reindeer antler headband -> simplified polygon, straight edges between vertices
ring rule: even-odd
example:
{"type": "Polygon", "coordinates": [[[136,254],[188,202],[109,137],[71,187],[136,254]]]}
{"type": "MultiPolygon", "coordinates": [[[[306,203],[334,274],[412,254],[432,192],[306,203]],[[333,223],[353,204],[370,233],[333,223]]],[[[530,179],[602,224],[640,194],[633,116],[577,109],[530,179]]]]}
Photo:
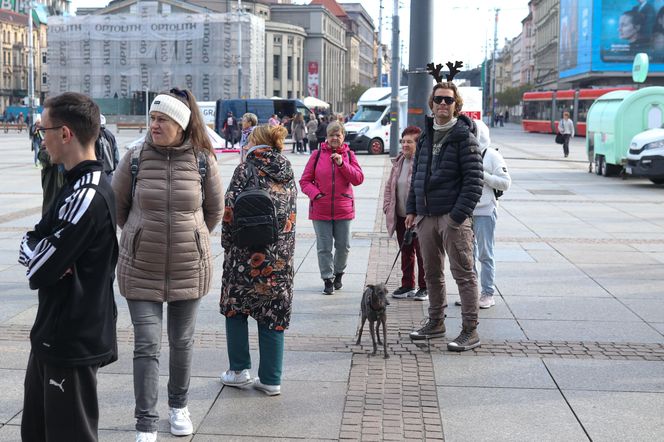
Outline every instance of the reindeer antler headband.
{"type": "MultiPolygon", "coordinates": [[[[441,83],[443,81],[441,73],[441,69],[443,68],[443,64],[438,64],[434,66],[434,62],[427,64],[427,70],[431,76],[435,79],[437,83],[441,83]]],[[[451,61],[447,61],[446,65],[449,69],[449,73],[446,77],[447,81],[451,82],[456,74],[458,74],[463,66],[463,62],[459,61],[455,61],[453,65],[451,61]]]]}

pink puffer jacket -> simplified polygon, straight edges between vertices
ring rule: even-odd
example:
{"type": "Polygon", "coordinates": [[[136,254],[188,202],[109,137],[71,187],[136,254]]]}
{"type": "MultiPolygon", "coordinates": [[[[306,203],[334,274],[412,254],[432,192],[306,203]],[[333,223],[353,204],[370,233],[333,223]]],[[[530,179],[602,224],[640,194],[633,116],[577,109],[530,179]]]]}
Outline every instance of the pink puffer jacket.
{"type": "Polygon", "coordinates": [[[364,177],[362,170],[354,154],[349,148],[345,143],[336,151],[342,155],[342,164],[338,167],[331,159],[332,150],[327,142],[323,142],[318,151],[311,155],[299,182],[302,190],[310,199],[309,220],[343,220],[354,219],[355,214],[354,203],[353,187],[362,184],[364,177]],[[322,197],[315,199],[321,193],[322,197]]]}

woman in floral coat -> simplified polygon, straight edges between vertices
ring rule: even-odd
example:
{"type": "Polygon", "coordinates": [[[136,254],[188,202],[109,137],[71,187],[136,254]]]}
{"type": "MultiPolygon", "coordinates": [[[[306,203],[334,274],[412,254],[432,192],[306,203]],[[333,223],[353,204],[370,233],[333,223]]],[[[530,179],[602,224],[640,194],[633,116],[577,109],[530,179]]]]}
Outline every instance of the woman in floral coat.
{"type": "Polygon", "coordinates": [[[252,384],[257,389],[271,396],[280,394],[280,386],[283,360],[284,330],[289,327],[293,291],[295,230],[297,190],[291,165],[282,152],[287,131],[284,127],[263,125],[255,128],[250,136],[245,162],[237,167],[226,193],[222,232],[222,246],[224,250],[224,260],[220,311],[226,318],[227,350],[231,368],[221,375],[222,382],[227,386],[242,387],[252,384]],[[249,181],[249,163],[258,170],[258,180],[260,187],[268,190],[276,206],[280,231],[277,242],[259,251],[238,247],[232,241],[233,210],[236,198],[249,181]],[[248,316],[254,318],[258,325],[259,349],[260,360],[257,378],[252,380],[249,371],[251,364],[248,335],[248,316]]]}

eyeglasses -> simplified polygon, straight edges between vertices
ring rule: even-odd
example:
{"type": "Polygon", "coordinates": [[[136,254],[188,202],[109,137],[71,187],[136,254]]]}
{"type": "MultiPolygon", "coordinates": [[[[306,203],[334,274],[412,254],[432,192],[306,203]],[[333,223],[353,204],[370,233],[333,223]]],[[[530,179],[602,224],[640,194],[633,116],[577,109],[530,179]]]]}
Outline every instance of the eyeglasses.
{"type": "Polygon", "coordinates": [[[444,101],[446,105],[452,105],[455,101],[456,100],[452,97],[444,96],[434,96],[433,98],[433,102],[437,104],[441,104],[444,101]]]}
{"type": "Polygon", "coordinates": [[[64,127],[64,125],[59,125],[61,126],[57,126],[46,128],[39,128],[38,130],[41,136],[44,137],[46,133],[46,131],[51,130],[58,129],[64,127]]]}

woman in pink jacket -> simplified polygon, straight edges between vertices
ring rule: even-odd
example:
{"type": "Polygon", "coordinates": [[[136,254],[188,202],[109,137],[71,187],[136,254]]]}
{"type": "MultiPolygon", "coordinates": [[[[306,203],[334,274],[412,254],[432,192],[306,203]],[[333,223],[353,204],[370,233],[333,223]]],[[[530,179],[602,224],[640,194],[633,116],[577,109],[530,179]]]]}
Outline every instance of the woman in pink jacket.
{"type": "Polygon", "coordinates": [[[350,246],[350,224],[355,215],[354,204],[353,187],[362,184],[364,176],[355,155],[344,142],[345,132],[343,125],[337,122],[331,122],[327,128],[327,138],[316,152],[311,155],[300,180],[301,190],[310,198],[309,217],[312,221],[316,235],[318,260],[321,276],[325,284],[323,294],[330,295],[342,288],[342,276],[345,270],[350,246]]]}
{"type": "Polygon", "coordinates": [[[384,194],[383,211],[386,217],[386,224],[390,237],[396,230],[398,243],[401,249],[401,265],[402,275],[401,286],[392,293],[392,297],[399,299],[405,298],[424,301],[428,299],[423,262],[419,249],[417,238],[413,238],[411,244],[404,244],[406,208],[406,200],[410,189],[413,161],[418,139],[421,131],[418,127],[408,126],[401,135],[402,152],[392,161],[393,165],[390,176],[385,187],[384,194]],[[415,263],[416,259],[418,270],[418,290],[415,292],[415,263]]]}

